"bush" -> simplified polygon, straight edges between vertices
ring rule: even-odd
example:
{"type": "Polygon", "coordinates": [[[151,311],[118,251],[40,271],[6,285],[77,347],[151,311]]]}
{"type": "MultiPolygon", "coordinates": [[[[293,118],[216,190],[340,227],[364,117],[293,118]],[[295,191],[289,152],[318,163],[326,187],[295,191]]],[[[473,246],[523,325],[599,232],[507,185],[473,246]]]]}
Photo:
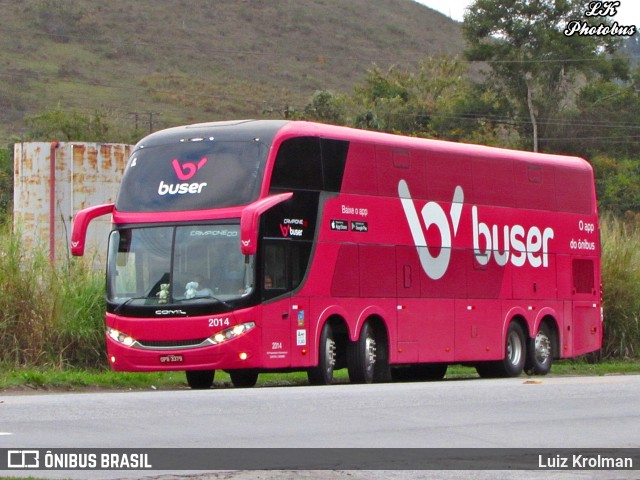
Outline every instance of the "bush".
{"type": "Polygon", "coordinates": [[[0,358],[0,363],[14,367],[32,366],[63,368],[68,366],[87,367],[105,366],[104,337],[104,278],[102,273],[93,272],[87,261],[74,261],[64,266],[52,265],[44,251],[36,249],[29,252],[24,251],[20,233],[13,235],[9,221],[0,227],[0,358]]]}
{"type": "Polygon", "coordinates": [[[602,271],[604,302],[604,338],[602,352],[602,357],[632,357],[637,355],[640,344],[640,223],[635,217],[630,216],[623,220],[605,214],[601,221],[602,257],[602,271]]]}

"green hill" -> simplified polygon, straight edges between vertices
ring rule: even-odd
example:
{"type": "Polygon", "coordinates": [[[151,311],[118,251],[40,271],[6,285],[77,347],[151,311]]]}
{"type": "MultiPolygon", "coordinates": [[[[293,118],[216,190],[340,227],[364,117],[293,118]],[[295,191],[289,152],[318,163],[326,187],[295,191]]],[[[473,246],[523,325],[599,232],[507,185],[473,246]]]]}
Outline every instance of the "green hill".
{"type": "Polygon", "coordinates": [[[351,92],[354,83],[362,81],[364,72],[375,63],[384,68],[394,64],[409,66],[428,56],[460,53],[464,47],[459,24],[411,0],[70,0],[0,0],[3,16],[0,31],[0,139],[5,140],[24,131],[24,115],[56,108],[84,113],[106,111],[133,126],[136,119],[145,130],[151,119],[154,129],[182,123],[231,118],[279,117],[286,107],[300,108],[307,104],[317,89],[351,92]]]}

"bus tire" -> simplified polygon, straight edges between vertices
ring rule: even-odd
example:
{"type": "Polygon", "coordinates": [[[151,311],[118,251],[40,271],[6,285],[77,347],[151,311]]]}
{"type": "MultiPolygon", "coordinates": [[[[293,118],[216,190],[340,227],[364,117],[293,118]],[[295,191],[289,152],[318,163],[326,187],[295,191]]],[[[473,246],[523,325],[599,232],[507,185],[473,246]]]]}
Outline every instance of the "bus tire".
{"type": "Polygon", "coordinates": [[[505,343],[505,355],[504,359],[494,362],[484,362],[476,365],[476,369],[480,377],[484,378],[509,377],[515,377],[521,374],[524,369],[526,358],[526,346],[525,335],[521,326],[516,322],[511,322],[508,328],[505,343]]]}
{"type": "Polygon", "coordinates": [[[326,322],[321,332],[319,344],[319,356],[318,365],[307,370],[308,381],[313,385],[327,385],[333,382],[334,369],[336,364],[336,343],[334,339],[332,326],[326,322]]]}
{"type": "Polygon", "coordinates": [[[508,329],[505,344],[505,358],[497,364],[497,372],[500,377],[515,377],[521,374],[524,368],[526,357],[526,344],[525,335],[521,326],[516,322],[511,322],[508,329]]]}
{"type": "Polygon", "coordinates": [[[233,386],[237,388],[250,388],[255,386],[257,382],[258,376],[258,371],[254,370],[228,370],[233,386]]]}
{"type": "Polygon", "coordinates": [[[192,389],[208,389],[212,387],[215,374],[215,370],[189,370],[185,372],[188,385],[192,389]]]}
{"type": "Polygon", "coordinates": [[[547,324],[543,323],[540,327],[536,337],[530,340],[527,352],[527,358],[525,370],[528,375],[546,375],[551,369],[553,358],[553,351],[551,333],[547,324]]]}
{"type": "Polygon", "coordinates": [[[349,344],[347,352],[347,361],[348,373],[351,383],[366,383],[368,384],[373,382],[376,365],[376,352],[377,346],[373,328],[369,322],[365,322],[360,333],[358,340],[349,344]]]}

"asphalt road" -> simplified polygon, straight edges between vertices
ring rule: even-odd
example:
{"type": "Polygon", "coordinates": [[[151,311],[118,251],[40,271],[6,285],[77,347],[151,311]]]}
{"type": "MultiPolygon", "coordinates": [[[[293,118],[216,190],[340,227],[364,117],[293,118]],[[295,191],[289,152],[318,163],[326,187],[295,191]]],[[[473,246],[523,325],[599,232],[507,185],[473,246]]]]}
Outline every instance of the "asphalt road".
{"type": "MultiPolygon", "coordinates": [[[[640,448],[640,375],[598,377],[542,377],[495,380],[477,379],[421,383],[409,383],[207,390],[45,394],[0,396],[0,448],[36,448],[49,449],[72,448],[250,448],[543,448],[640,448]]],[[[91,472],[91,478],[129,478],[124,473],[91,472]]],[[[40,478],[86,478],[55,472],[37,472],[40,478]]],[[[407,478],[408,472],[388,473],[383,478],[407,478]]],[[[330,475],[337,472],[318,472],[313,478],[338,478],[330,475]]],[[[248,478],[244,472],[235,477],[210,476],[205,478],[248,478]]],[[[627,478],[624,472],[602,478],[627,478]]],[[[550,478],[552,472],[547,472],[536,478],[550,478]]],[[[455,478],[444,473],[438,478],[455,478]]],[[[593,478],[588,475],[575,478],[593,478]]]]}

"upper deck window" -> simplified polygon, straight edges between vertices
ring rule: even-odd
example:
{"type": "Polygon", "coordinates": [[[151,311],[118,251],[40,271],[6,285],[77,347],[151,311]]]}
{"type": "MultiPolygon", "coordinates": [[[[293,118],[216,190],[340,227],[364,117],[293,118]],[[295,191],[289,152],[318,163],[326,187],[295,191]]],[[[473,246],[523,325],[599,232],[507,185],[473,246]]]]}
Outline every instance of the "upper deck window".
{"type": "Polygon", "coordinates": [[[295,137],[282,142],[275,161],[271,182],[271,189],[284,189],[320,191],[321,190],[337,192],[340,188],[344,172],[346,158],[349,145],[347,141],[324,139],[312,137],[295,137]]]}
{"type": "Polygon", "coordinates": [[[260,141],[218,141],[207,139],[196,139],[138,149],[134,151],[128,163],[116,203],[117,210],[132,212],[177,211],[230,207],[249,204],[258,197],[267,149],[260,141]]]}

